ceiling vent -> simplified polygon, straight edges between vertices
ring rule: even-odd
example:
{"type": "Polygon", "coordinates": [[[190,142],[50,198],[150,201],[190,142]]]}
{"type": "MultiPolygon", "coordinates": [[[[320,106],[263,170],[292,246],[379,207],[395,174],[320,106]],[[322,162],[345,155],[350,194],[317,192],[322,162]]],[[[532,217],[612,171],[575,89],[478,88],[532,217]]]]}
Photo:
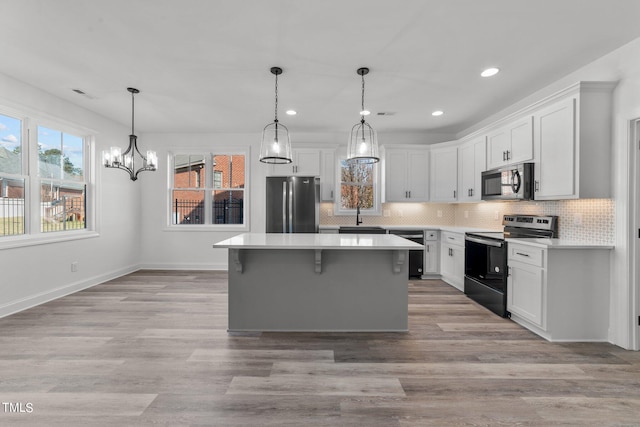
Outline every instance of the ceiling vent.
{"type": "Polygon", "coordinates": [[[94,99],[96,98],[88,94],[80,89],[72,89],[72,91],[89,99],[94,99]]]}

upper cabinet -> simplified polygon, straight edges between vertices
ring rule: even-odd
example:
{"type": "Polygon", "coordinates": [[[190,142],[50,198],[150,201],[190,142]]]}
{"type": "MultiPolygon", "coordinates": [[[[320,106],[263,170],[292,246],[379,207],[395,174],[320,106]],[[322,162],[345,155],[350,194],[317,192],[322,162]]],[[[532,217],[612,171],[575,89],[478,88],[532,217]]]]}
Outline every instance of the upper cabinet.
{"type": "Polygon", "coordinates": [[[335,189],[336,153],[336,149],[323,149],[320,151],[321,157],[321,172],[320,176],[321,196],[321,201],[334,201],[335,197],[335,189]]]}
{"type": "Polygon", "coordinates": [[[487,168],[492,169],[516,163],[531,161],[533,158],[533,118],[530,114],[526,116],[487,134],[487,168]]]}
{"type": "Polygon", "coordinates": [[[334,147],[326,147],[322,148],[292,148],[292,163],[286,164],[275,164],[269,165],[268,176],[315,176],[320,177],[321,197],[321,201],[333,201],[335,192],[336,150],[334,147]]]}
{"type": "Polygon", "coordinates": [[[292,148],[292,163],[284,164],[275,164],[270,166],[269,175],[272,176],[320,176],[321,161],[320,163],[321,152],[319,149],[309,148],[292,148]]]}
{"type": "Polygon", "coordinates": [[[481,174],[486,168],[486,142],[485,137],[480,137],[464,143],[458,149],[459,156],[458,163],[458,201],[463,202],[473,202],[481,200],[481,174]]]}
{"type": "Polygon", "coordinates": [[[458,200],[458,147],[444,147],[442,148],[433,148],[431,154],[431,175],[430,179],[431,185],[431,201],[436,202],[453,202],[458,200]]]}
{"type": "Polygon", "coordinates": [[[427,147],[384,147],[384,179],[385,193],[384,198],[386,202],[425,202],[429,200],[428,181],[429,183],[429,161],[429,153],[427,147]]]}
{"type": "Polygon", "coordinates": [[[595,82],[583,82],[578,84],[564,97],[549,103],[534,113],[535,183],[535,191],[534,196],[536,200],[550,200],[584,198],[610,198],[611,124],[611,94],[614,84],[595,82]]]}

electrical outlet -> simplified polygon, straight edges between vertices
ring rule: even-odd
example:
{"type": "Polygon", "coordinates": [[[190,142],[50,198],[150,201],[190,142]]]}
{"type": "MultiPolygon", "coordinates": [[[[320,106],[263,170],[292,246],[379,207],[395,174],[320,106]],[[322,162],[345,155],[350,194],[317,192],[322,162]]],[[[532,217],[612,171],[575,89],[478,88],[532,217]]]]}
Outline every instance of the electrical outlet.
{"type": "Polygon", "coordinates": [[[332,217],[333,215],[333,210],[334,209],[331,208],[327,209],[327,215],[328,217],[332,217]]]}
{"type": "Polygon", "coordinates": [[[438,218],[442,218],[443,217],[443,213],[442,210],[437,210],[437,216],[438,218]]]}
{"type": "Polygon", "coordinates": [[[76,261],[71,263],[71,272],[76,272],[78,271],[79,263],[76,261]]]}
{"type": "Polygon", "coordinates": [[[494,211],[494,220],[500,220],[500,215],[499,211],[494,211]]]}

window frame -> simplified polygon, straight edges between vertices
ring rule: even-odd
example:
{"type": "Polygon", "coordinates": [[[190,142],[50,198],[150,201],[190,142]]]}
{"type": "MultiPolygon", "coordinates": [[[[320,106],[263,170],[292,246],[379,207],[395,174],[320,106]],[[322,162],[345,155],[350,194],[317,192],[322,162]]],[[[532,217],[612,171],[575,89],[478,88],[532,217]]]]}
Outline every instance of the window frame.
{"type": "MultiPolygon", "coordinates": [[[[342,208],[341,198],[342,182],[342,162],[346,161],[347,157],[346,153],[341,153],[336,156],[336,166],[335,193],[337,196],[334,201],[334,215],[339,216],[352,216],[357,214],[356,209],[346,209],[342,208]]],[[[372,182],[374,199],[373,207],[370,209],[360,209],[360,216],[379,216],[382,214],[381,191],[380,169],[381,162],[372,163],[373,171],[373,184],[372,182]]]]}
{"type": "MultiPolygon", "coordinates": [[[[8,249],[27,246],[90,238],[99,236],[97,230],[96,187],[96,169],[94,165],[95,155],[95,136],[97,132],[86,127],[40,112],[27,109],[23,110],[0,105],[0,114],[21,120],[22,124],[21,137],[22,154],[21,159],[22,175],[2,174],[5,176],[23,179],[25,184],[24,207],[24,234],[0,236],[0,249],[8,249]],[[38,140],[37,131],[39,126],[44,127],[82,138],[83,150],[83,179],[82,183],[85,187],[85,228],[45,232],[41,230],[42,217],[40,211],[40,189],[42,181],[52,179],[39,176],[39,169],[38,140]]],[[[79,180],[74,183],[79,184],[79,180]]]]}
{"type": "Polygon", "coordinates": [[[248,231],[250,227],[250,158],[250,147],[235,147],[226,146],[215,149],[182,149],[169,151],[167,157],[168,172],[167,187],[167,218],[165,231],[201,231],[205,230],[216,231],[248,231]],[[213,192],[222,189],[214,187],[213,155],[244,155],[244,188],[231,190],[243,192],[243,224],[213,224],[213,192]],[[204,187],[178,188],[186,191],[195,190],[204,191],[205,224],[173,224],[173,197],[175,170],[175,158],[180,155],[205,156],[205,166],[204,187]]]}

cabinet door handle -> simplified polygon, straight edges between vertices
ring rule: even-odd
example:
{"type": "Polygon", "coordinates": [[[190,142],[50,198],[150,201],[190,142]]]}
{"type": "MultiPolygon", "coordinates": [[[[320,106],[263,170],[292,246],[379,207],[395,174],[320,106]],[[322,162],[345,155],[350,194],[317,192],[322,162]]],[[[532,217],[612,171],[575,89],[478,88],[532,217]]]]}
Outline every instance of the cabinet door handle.
{"type": "Polygon", "coordinates": [[[408,191],[408,195],[410,195],[407,197],[411,198],[411,191],[408,191]]]}
{"type": "Polygon", "coordinates": [[[534,189],[536,192],[539,191],[539,182],[540,181],[536,180],[533,182],[535,183],[535,187],[534,189]]]}
{"type": "Polygon", "coordinates": [[[507,160],[510,160],[511,158],[511,153],[508,149],[506,152],[507,156],[507,160]]]}
{"type": "Polygon", "coordinates": [[[333,199],[334,197],[334,192],[332,189],[330,192],[330,198],[333,199]]]}
{"type": "Polygon", "coordinates": [[[506,151],[503,151],[503,161],[504,161],[508,160],[506,158],[506,151]]]}
{"type": "Polygon", "coordinates": [[[453,198],[455,199],[457,195],[457,191],[455,189],[453,192],[453,198]]]}
{"type": "Polygon", "coordinates": [[[449,248],[449,255],[452,256],[453,256],[453,249],[451,248],[449,248]]]}
{"type": "Polygon", "coordinates": [[[530,257],[530,255],[525,253],[517,252],[516,251],[516,255],[518,255],[526,257],[530,257]]]}
{"type": "Polygon", "coordinates": [[[429,253],[430,251],[430,246],[426,246],[426,252],[429,253]]]}
{"type": "Polygon", "coordinates": [[[474,194],[474,190],[472,187],[470,190],[470,196],[473,196],[474,194]]]}

